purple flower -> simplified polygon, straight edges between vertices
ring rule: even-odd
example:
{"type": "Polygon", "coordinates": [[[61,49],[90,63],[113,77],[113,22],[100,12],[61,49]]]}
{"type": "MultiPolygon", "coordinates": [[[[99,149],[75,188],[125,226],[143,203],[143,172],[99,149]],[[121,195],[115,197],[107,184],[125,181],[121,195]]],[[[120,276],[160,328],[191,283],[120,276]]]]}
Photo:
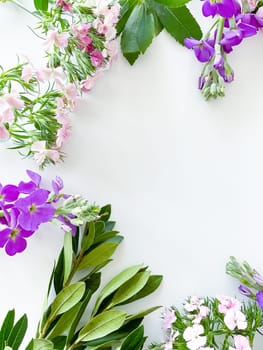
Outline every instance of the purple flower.
{"type": "Polygon", "coordinates": [[[199,41],[193,38],[186,38],[184,41],[185,46],[190,49],[193,49],[196,57],[200,62],[208,62],[214,54],[214,49],[210,44],[209,42],[205,40],[201,40],[199,41]]]}
{"type": "Polygon", "coordinates": [[[203,15],[207,17],[210,16],[214,17],[217,14],[225,18],[229,18],[235,16],[239,14],[241,10],[240,4],[235,0],[220,0],[214,1],[208,0],[204,0],[204,5],[203,3],[202,9],[203,15]]]}
{"type": "Polygon", "coordinates": [[[258,28],[252,25],[245,23],[244,24],[243,22],[238,24],[238,28],[239,28],[242,34],[243,38],[245,38],[253,36],[257,34],[258,28]]]}
{"type": "Polygon", "coordinates": [[[19,190],[18,190],[17,186],[13,185],[7,185],[3,187],[1,183],[0,185],[0,201],[7,202],[12,202],[16,200],[18,198],[19,194],[19,190]]]}
{"type": "Polygon", "coordinates": [[[239,289],[240,293],[248,297],[252,296],[250,295],[252,294],[250,289],[244,285],[240,285],[238,289],[239,289]]]}
{"type": "Polygon", "coordinates": [[[232,29],[234,30],[230,30],[225,33],[224,33],[223,37],[220,42],[221,45],[223,46],[224,52],[229,53],[233,50],[232,47],[238,45],[242,42],[243,38],[243,35],[241,30],[239,29],[232,29]]]}
{"type": "Polygon", "coordinates": [[[38,189],[27,197],[18,199],[15,203],[15,206],[19,209],[20,213],[18,220],[22,228],[29,231],[35,231],[41,223],[49,222],[54,216],[55,210],[51,204],[46,202],[49,195],[49,191],[42,189],[38,189]]]}
{"type": "Polygon", "coordinates": [[[74,217],[74,215],[68,215],[68,218],[64,216],[60,215],[58,215],[57,218],[61,223],[61,229],[65,232],[71,232],[71,233],[73,237],[75,236],[77,231],[77,227],[71,223],[69,219],[71,218],[72,220],[74,217]]]}
{"type": "Polygon", "coordinates": [[[263,309],[263,290],[259,291],[256,295],[256,300],[258,303],[261,309],[263,309]]]}
{"type": "Polygon", "coordinates": [[[240,20],[242,24],[243,23],[248,24],[256,28],[262,28],[263,26],[263,19],[255,14],[249,13],[245,13],[247,14],[239,14],[241,15],[237,16],[237,20],[240,20]]]}
{"type": "Polygon", "coordinates": [[[19,214],[18,210],[14,208],[15,209],[11,209],[11,213],[10,214],[11,218],[11,222],[10,227],[4,229],[0,231],[0,247],[5,247],[5,250],[8,255],[12,256],[16,254],[17,253],[24,251],[27,245],[25,237],[26,238],[30,236],[35,232],[33,231],[28,231],[22,228],[18,223],[18,218],[19,214]]]}
{"type": "Polygon", "coordinates": [[[31,193],[37,189],[38,189],[41,181],[41,176],[33,171],[28,170],[26,171],[31,180],[32,181],[26,182],[21,181],[18,186],[19,191],[22,193],[28,194],[31,193]]]}
{"type": "Polygon", "coordinates": [[[52,182],[52,186],[53,190],[56,195],[59,194],[59,193],[64,186],[63,181],[60,177],[57,176],[54,181],[53,179],[52,182]]]}

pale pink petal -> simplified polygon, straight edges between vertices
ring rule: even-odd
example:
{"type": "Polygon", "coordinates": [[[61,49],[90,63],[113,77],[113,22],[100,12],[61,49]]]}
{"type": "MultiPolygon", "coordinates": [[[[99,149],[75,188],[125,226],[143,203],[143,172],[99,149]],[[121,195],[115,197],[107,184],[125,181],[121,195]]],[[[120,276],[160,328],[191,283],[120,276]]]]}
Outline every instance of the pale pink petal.
{"type": "Polygon", "coordinates": [[[0,125],[0,139],[8,139],[9,137],[9,133],[7,129],[6,129],[4,125],[0,125]]]}

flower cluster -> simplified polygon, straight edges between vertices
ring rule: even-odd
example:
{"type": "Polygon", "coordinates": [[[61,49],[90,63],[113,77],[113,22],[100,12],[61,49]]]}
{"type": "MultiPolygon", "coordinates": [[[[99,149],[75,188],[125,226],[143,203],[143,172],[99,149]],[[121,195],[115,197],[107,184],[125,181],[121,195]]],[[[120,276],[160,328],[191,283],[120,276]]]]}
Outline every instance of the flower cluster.
{"type": "Polygon", "coordinates": [[[175,307],[165,310],[163,317],[163,327],[167,335],[166,342],[160,345],[152,345],[151,350],[162,350],[182,349],[197,350],[213,350],[217,349],[224,350],[251,350],[256,330],[261,324],[262,312],[255,303],[247,305],[243,304],[233,297],[223,296],[219,296],[215,298],[209,298],[203,299],[192,295],[184,304],[184,310],[182,313],[175,307]]]}
{"type": "Polygon", "coordinates": [[[255,35],[263,26],[263,10],[262,3],[257,0],[252,1],[244,0],[241,6],[238,0],[204,0],[202,7],[203,16],[210,16],[215,17],[215,23],[202,40],[198,40],[191,38],[185,38],[185,47],[193,50],[198,61],[205,63],[200,77],[198,86],[206,99],[213,97],[224,96],[224,84],[232,82],[234,78],[234,73],[228,62],[227,55],[232,52],[234,47],[240,44],[244,39],[255,35]]]}
{"type": "Polygon", "coordinates": [[[54,220],[58,222],[64,231],[70,232],[74,235],[76,231],[76,226],[79,226],[86,222],[98,218],[99,209],[97,206],[91,205],[84,199],[78,196],[72,196],[61,193],[63,187],[63,183],[62,179],[58,177],[52,181],[51,191],[41,187],[41,176],[33,171],[26,170],[30,180],[26,182],[22,181],[17,185],[9,184],[4,186],[0,183],[0,248],[5,247],[6,254],[11,255],[24,251],[27,245],[26,239],[34,234],[38,229],[41,224],[54,220]]]}
{"type": "Polygon", "coordinates": [[[234,257],[231,257],[229,261],[226,266],[226,272],[230,275],[238,279],[241,283],[238,288],[240,293],[248,297],[253,300],[255,300],[261,309],[263,309],[263,276],[256,270],[249,265],[246,261],[240,262],[234,257]]]}
{"type": "Polygon", "coordinates": [[[16,144],[11,148],[19,149],[23,155],[33,157],[39,166],[43,167],[50,163],[55,163],[64,158],[62,149],[64,144],[68,139],[71,133],[71,113],[75,108],[77,99],[91,90],[103,71],[109,68],[117,53],[116,30],[120,7],[117,2],[113,3],[106,0],[99,0],[93,4],[87,5],[85,1],[80,0],[72,2],[58,0],[55,4],[50,4],[49,10],[40,13],[41,21],[37,24],[44,40],[43,47],[46,53],[47,61],[46,67],[37,68],[29,61],[6,70],[1,69],[0,78],[0,140],[11,140],[16,144]]]}

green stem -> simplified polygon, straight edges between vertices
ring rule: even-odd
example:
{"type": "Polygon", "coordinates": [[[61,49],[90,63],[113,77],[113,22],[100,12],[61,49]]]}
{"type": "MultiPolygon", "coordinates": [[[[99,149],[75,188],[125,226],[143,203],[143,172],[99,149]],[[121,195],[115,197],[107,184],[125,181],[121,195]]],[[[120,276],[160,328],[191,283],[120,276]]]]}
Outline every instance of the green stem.
{"type": "Polygon", "coordinates": [[[217,31],[216,40],[215,44],[218,44],[222,38],[224,27],[225,22],[225,18],[221,17],[220,17],[217,24],[217,31]]]}
{"type": "Polygon", "coordinates": [[[25,7],[19,2],[18,2],[15,0],[10,0],[10,2],[17,6],[29,14],[41,20],[41,17],[36,14],[37,13],[32,12],[25,7]]]}

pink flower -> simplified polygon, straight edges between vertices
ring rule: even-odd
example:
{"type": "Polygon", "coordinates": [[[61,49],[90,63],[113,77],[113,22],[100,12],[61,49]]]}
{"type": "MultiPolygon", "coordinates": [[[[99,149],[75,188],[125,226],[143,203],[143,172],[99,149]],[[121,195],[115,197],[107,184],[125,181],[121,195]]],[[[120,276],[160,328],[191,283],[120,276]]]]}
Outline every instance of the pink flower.
{"type": "Polygon", "coordinates": [[[47,38],[44,44],[46,47],[46,48],[48,51],[53,48],[53,46],[59,47],[60,48],[64,48],[68,46],[68,40],[70,36],[70,34],[66,32],[58,33],[58,32],[57,28],[56,30],[49,30],[47,33],[47,38]]]}
{"type": "Polygon", "coordinates": [[[200,335],[204,333],[204,329],[202,325],[194,325],[191,327],[187,327],[184,332],[183,334],[183,338],[185,339],[187,343],[187,347],[191,350],[196,350],[205,345],[206,343],[206,336],[202,336],[200,335]]]}
{"type": "Polygon", "coordinates": [[[36,74],[37,78],[40,82],[44,82],[49,80],[51,79],[55,79],[53,80],[58,81],[65,80],[66,77],[62,67],[57,67],[53,69],[47,67],[43,67],[39,69],[38,69],[35,74],[36,74]]]}
{"type": "Polygon", "coordinates": [[[97,81],[101,75],[101,72],[97,72],[92,76],[88,76],[85,80],[81,81],[81,90],[86,93],[87,92],[91,90],[95,85],[97,81]]]}
{"type": "Polygon", "coordinates": [[[247,323],[246,319],[245,314],[240,311],[233,308],[232,308],[225,313],[224,321],[226,325],[230,330],[234,330],[235,328],[240,329],[242,330],[247,328],[247,323]]]}
{"type": "Polygon", "coordinates": [[[236,310],[240,310],[241,306],[241,303],[235,298],[222,295],[223,296],[218,296],[217,298],[220,302],[219,306],[218,307],[218,311],[225,314],[228,310],[232,309],[236,310]]]}
{"type": "Polygon", "coordinates": [[[67,112],[63,110],[58,110],[57,113],[57,119],[58,121],[62,126],[57,132],[56,146],[59,148],[61,148],[67,139],[70,137],[71,133],[71,126],[70,121],[67,116],[67,112]]]}
{"type": "Polygon", "coordinates": [[[170,309],[165,309],[163,317],[163,329],[165,330],[170,329],[172,328],[172,324],[176,321],[176,317],[174,311],[170,309]]]}
{"type": "Polygon", "coordinates": [[[257,10],[256,15],[263,19],[263,6],[262,6],[257,10]]]}
{"type": "Polygon", "coordinates": [[[5,126],[0,124],[0,139],[8,139],[9,137],[9,133],[7,129],[6,130],[5,126]]]}
{"type": "Polygon", "coordinates": [[[63,0],[57,0],[56,2],[56,6],[58,6],[63,7],[61,8],[65,11],[72,12],[72,4],[69,3],[63,0]]]}
{"type": "Polygon", "coordinates": [[[12,92],[14,93],[9,93],[4,96],[4,98],[10,107],[18,109],[22,109],[24,107],[24,103],[21,99],[18,93],[16,93],[12,92]]]}
{"type": "Polygon", "coordinates": [[[34,158],[37,164],[41,166],[47,158],[51,159],[53,162],[57,162],[59,160],[60,156],[59,152],[56,150],[54,150],[46,149],[46,141],[35,141],[31,146],[31,150],[34,154],[33,158],[34,158]]]}
{"type": "Polygon", "coordinates": [[[184,305],[185,310],[189,311],[190,312],[194,311],[199,309],[202,304],[203,304],[204,300],[199,298],[196,296],[191,296],[189,302],[186,302],[184,305]]]}
{"type": "Polygon", "coordinates": [[[248,5],[251,12],[252,12],[256,9],[258,1],[259,0],[247,0],[248,5]]]}
{"type": "Polygon", "coordinates": [[[252,350],[249,344],[249,342],[247,338],[241,335],[236,335],[238,336],[234,336],[234,338],[235,348],[234,348],[230,346],[229,349],[230,350],[252,350]]]}
{"type": "Polygon", "coordinates": [[[22,73],[21,77],[27,84],[29,81],[32,77],[33,73],[33,69],[31,65],[29,64],[28,64],[23,67],[22,72],[22,73]]]}
{"type": "Polygon", "coordinates": [[[14,113],[13,109],[9,107],[7,103],[1,101],[0,104],[0,122],[3,123],[13,123],[14,119],[14,113]]]}
{"type": "Polygon", "coordinates": [[[93,66],[97,68],[101,66],[104,60],[104,58],[101,52],[97,49],[95,49],[95,50],[91,52],[90,56],[91,58],[91,62],[93,66]]]}

